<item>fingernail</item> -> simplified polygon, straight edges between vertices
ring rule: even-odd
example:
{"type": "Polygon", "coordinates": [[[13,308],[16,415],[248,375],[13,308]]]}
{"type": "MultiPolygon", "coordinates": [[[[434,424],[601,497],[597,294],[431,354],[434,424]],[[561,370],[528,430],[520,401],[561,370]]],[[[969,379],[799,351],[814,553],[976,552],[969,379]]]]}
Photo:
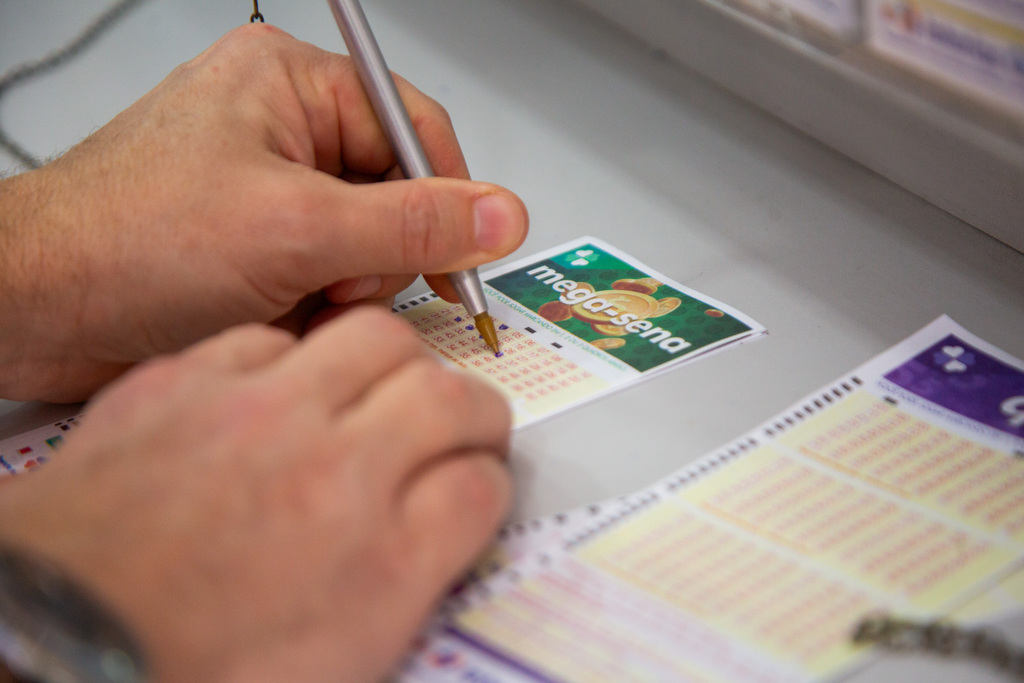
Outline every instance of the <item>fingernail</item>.
{"type": "Polygon", "coordinates": [[[484,251],[495,251],[516,240],[522,228],[522,211],[517,202],[502,193],[485,194],[475,200],[474,210],[476,241],[478,248],[484,251]]]}
{"type": "Polygon", "coordinates": [[[363,276],[353,289],[348,298],[349,301],[353,301],[366,298],[380,291],[382,284],[382,277],[375,275],[363,276]]]}

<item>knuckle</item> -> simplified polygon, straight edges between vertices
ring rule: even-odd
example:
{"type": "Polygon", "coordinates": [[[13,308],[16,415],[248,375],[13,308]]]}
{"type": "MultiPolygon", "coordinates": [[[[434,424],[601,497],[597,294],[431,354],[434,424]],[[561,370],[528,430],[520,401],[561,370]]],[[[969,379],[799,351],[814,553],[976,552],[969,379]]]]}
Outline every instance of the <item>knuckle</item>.
{"type": "Polygon", "coordinates": [[[180,356],[167,355],[153,358],[137,366],[124,376],[106,395],[114,394],[121,397],[152,396],[165,396],[176,388],[182,381],[188,370],[188,360],[180,356]]]}
{"type": "Polygon", "coordinates": [[[336,334],[341,338],[346,338],[354,330],[359,330],[359,338],[367,338],[375,340],[387,340],[385,345],[377,347],[377,351],[399,365],[403,365],[429,356],[428,348],[421,340],[420,335],[409,323],[399,316],[381,307],[375,306],[357,306],[340,317],[336,334]]]}
{"type": "Polygon", "coordinates": [[[285,353],[299,342],[295,334],[285,329],[272,325],[255,323],[251,323],[242,326],[238,333],[235,348],[240,350],[241,355],[245,356],[247,351],[251,350],[256,352],[275,353],[285,353]]]}
{"type": "Polygon", "coordinates": [[[216,41],[205,51],[189,63],[195,65],[202,65],[224,63],[247,56],[256,54],[266,48],[263,44],[273,32],[264,24],[246,24],[232,29],[216,41]]]}
{"type": "Polygon", "coordinates": [[[464,373],[453,370],[432,359],[424,359],[418,366],[423,384],[428,388],[437,400],[437,405],[446,406],[447,409],[462,410],[471,408],[473,404],[470,398],[472,394],[472,380],[464,373]]]}
{"type": "Polygon", "coordinates": [[[250,329],[252,334],[262,341],[279,344],[282,346],[290,346],[295,344],[297,340],[296,335],[289,331],[282,328],[271,325],[259,323],[248,323],[242,327],[250,329]]]}
{"type": "Polygon", "coordinates": [[[262,323],[249,322],[230,328],[214,338],[225,344],[232,342],[248,342],[261,343],[265,342],[285,344],[294,342],[296,338],[293,334],[283,329],[262,323]]]}
{"type": "Polygon", "coordinates": [[[435,126],[439,124],[443,127],[448,128],[453,128],[453,124],[451,116],[445,107],[436,100],[426,95],[423,95],[424,112],[415,117],[414,124],[421,125],[435,126]]]}
{"type": "Polygon", "coordinates": [[[434,106],[428,107],[414,117],[414,125],[430,158],[435,175],[468,179],[469,175],[455,132],[452,120],[448,112],[440,105],[434,102],[434,106]]]}
{"type": "Polygon", "coordinates": [[[226,393],[225,399],[217,403],[214,416],[222,434],[242,436],[247,434],[258,442],[269,443],[272,435],[280,431],[280,425],[287,421],[290,397],[286,392],[262,390],[263,386],[257,388],[242,386],[235,386],[232,391],[226,393]]]}
{"type": "Polygon", "coordinates": [[[418,341],[418,335],[410,324],[400,317],[382,307],[376,306],[356,306],[342,317],[343,323],[355,326],[364,326],[373,329],[375,336],[382,339],[387,339],[389,346],[398,345],[404,348],[413,347],[418,350],[421,346],[418,341]],[[416,342],[415,346],[412,342],[416,342]]]}
{"type": "Polygon", "coordinates": [[[511,478],[506,468],[501,466],[490,460],[474,460],[464,469],[463,478],[459,486],[468,508],[477,512],[486,524],[495,528],[510,506],[511,498],[511,478]],[[498,470],[497,476],[493,470],[498,470]]]}
{"type": "Polygon", "coordinates": [[[431,357],[426,357],[417,366],[418,380],[422,389],[430,404],[444,410],[448,415],[456,417],[454,424],[462,423],[468,416],[472,416],[474,422],[485,426],[488,434],[495,436],[509,432],[511,428],[511,412],[507,402],[497,389],[464,371],[443,364],[431,357]]]}
{"type": "Polygon", "coordinates": [[[267,40],[285,37],[284,32],[270,24],[252,22],[235,28],[228,32],[222,39],[225,43],[243,45],[246,49],[259,50],[265,49],[267,40]]]}

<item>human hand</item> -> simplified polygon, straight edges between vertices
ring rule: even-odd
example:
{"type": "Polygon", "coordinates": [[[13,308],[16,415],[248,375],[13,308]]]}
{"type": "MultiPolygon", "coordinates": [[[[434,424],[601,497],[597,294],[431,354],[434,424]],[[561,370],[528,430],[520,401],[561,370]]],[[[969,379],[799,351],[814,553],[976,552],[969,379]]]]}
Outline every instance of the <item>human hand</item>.
{"type": "MultiPolygon", "coordinates": [[[[271,322],[299,334],[354,301],[390,300],[420,273],[443,273],[475,266],[511,253],[525,238],[527,213],[516,195],[498,186],[468,181],[468,171],[445,110],[401,79],[398,86],[437,175],[446,178],[380,183],[374,181],[401,177],[396,161],[348,58],[319,50],[269,26],[254,23],[231,32],[203,54],[179,68],[149,94],[52,164],[0,183],[0,396],[19,399],[80,400],[134,363],[156,354],[179,350],[226,327],[245,322],[271,322]]],[[[455,299],[447,278],[435,276],[427,280],[444,298],[455,299]]]]}
{"type": "Polygon", "coordinates": [[[283,331],[263,326],[237,327],[176,356],[142,365],[97,396],[84,421],[55,459],[30,475],[9,480],[0,496],[0,514],[18,522],[0,527],[0,541],[62,566],[115,611],[138,637],[157,681],[377,681],[394,665],[437,600],[483,548],[503,516],[510,498],[509,478],[503,464],[510,427],[509,408],[495,390],[430,358],[415,333],[398,318],[369,307],[322,326],[299,342],[283,331]]]}

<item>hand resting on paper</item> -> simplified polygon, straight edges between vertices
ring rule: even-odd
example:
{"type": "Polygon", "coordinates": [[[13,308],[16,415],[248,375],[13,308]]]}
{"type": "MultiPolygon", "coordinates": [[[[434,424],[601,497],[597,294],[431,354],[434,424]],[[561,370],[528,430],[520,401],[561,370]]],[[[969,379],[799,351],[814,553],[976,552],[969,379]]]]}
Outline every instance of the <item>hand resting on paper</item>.
{"type": "Polygon", "coordinates": [[[511,494],[504,462],[510,426],[509,410],[498,393],[468,375],[443,367],[400,319],[369,307],[323,325],[300,342],[284,331],[262,326],[238,327],[175,356],[143,364],[97,398],[85,421],[57,459],[29,476],[18,477],[0,487],[0,516],[18,523],[3,525],[0,542],[56,563],[97,594],[140,640],[156,681],[379,681],[405,649],[451,580],[469,567],[503,516],[511,494]]]}
{"type": "MultiPolygon", "coordinates": [[[[79,401],[133,364],[158,353],[173,352],[237,323],[271,322],[298,334],[356,301],[389,301],[420,273],[440,273],[479,265],[510,253],[524,240],[528,222],[523,202],[503,187],[471,181],[450,121],[442,107],[402,80],[399,87],[431,162],[439,178],[392,182],[373,182],[401,177],[399,168],[349,59],[307,45],[268,25],[254,24],[233,31],[197,58],[173,71],[158,87],[64,155],[40,169],[0,181],[0,396],[20,400],[79,401]]],[[[456,300],[446,277],[427,278],[442,297],[456,300]]]]}

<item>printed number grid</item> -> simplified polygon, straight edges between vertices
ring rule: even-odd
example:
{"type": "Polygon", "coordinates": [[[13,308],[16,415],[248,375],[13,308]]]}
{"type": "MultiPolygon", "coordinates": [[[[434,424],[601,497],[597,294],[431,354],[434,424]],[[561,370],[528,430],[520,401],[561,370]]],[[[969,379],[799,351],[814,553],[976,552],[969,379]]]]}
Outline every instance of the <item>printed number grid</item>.
{"type": "Polygon", "coordinates": [[[463,368],[479,374],[496,384],[509,398],[517,412],[517,423],[525,418],[521,413],[536,417],[582,399],[605,388],[606,383],[592,373],[560,355],[556,350],[531,338],[528,333],[512,329],[495,319],[502,354],[496,356],[482,340],[472,320],[464,315],[461,306],[438,300],[433,300],[403,314],[431,348],[444,357],[463,368]]]}

